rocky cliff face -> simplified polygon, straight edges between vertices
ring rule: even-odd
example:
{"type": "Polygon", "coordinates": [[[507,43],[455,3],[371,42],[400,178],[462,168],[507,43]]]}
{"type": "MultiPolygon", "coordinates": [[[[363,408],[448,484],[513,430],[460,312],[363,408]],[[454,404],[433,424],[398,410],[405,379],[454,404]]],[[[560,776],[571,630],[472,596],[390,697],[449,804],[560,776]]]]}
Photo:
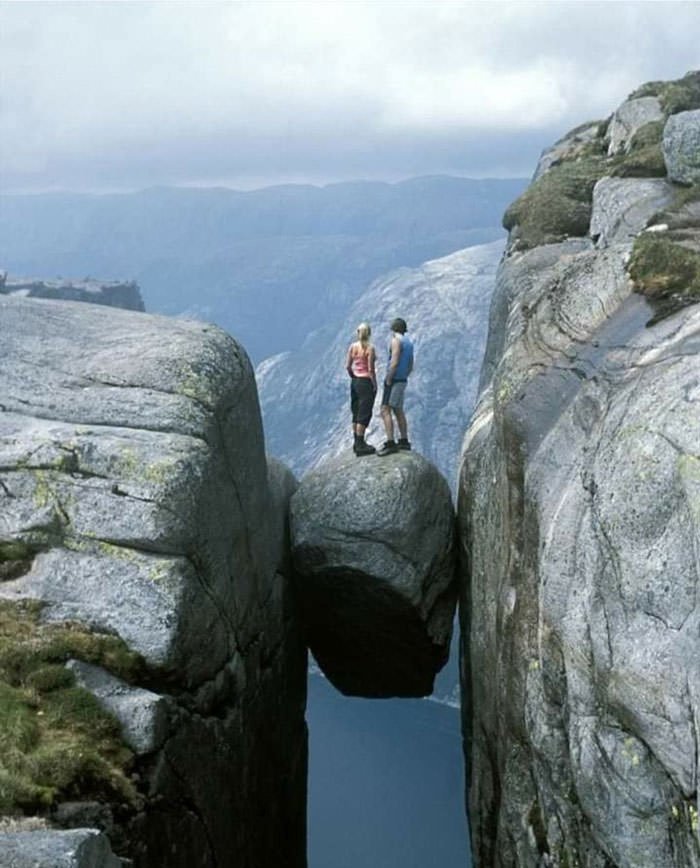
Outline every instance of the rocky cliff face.
{"type": "Polygon", "coordinates": [[[698,802],[700,707],[700,217],[697,144],[700,72],[676,82],[652,83],[639,90],[606,122],[581,126],[543,155],[532,186],[506,213],[510,244],[497,278],[478,405],[465,439],[460,485],[459,526],[463,559],[462,614],[465,636],[463,670],[470,703],[464,717],[475,862],[481,866],[579,866],[583,868],[694,868],[699,865],[698,802]]]}
{"type": "MultiPolygon", "coordinates": [[[[313,337],[305,347],[264,360],[256,371],[269,448],[299,473],[318,466],[326,458],[340,454],[352,444],[349,402],[349,382],[344,367],[346,351],[360,322],[367,321],[372,325],[380,375],[386,370],[389,321],[398,315],[405,317],[416,346],[416,366],[405,399],[412,443],[451,481],[455,478],[461,439],[475,400],[485,340],[485,326],[497,266],[503,250],[501,241],[469,248],[411,269],[402,268],[376,281],[355,303],[340,328],[313,337]]],[[[378,400],[368,436],[379,444],[384,438],[378,400]]]]}
{"type": "Polygon", "coordinates": [[[135,282],[103,281],[87,278],[80,280],[57,279],[51,280],[9,277],[0,273],[0,294],[16,295],[20,297],[39,298],[87,302],[143,312],[144,306],[139,287],[135,282]]]}
{"type": "MultiPolygon", "coordinates": [[[[305,704],[306,656],[289,599],[287,507],[295,482],[285,468],[266,462],[253,370],[245,353],[230,337],[213,327],[115,310],[106,317],[100,307],[0,296],[0,690],[2,753],[0,760],[0,813],[41,814],[63,827],[96,826],[108,834],[116,851],[146,868],[154,866],[304,865],[306,753],[305,704]]],[[[85,853],[99,845],[86,839],[85,853]]]]}

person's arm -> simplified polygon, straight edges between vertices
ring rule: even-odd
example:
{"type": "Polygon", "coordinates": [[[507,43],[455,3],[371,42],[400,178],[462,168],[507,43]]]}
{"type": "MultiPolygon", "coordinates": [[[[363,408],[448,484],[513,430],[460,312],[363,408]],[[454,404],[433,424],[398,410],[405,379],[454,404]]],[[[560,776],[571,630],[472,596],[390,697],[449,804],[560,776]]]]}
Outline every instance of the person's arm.
{"type": "Polygon", "coordinates": [[[375,391],[377,390],[377,384],[375,366],[376,359],[376,355],[374,347],[371,347],[369,352],[368,363],[369,371],[371,379],[372,384],[375,391]]]}
{"type": "Polygon", "coordinates": [[[391,353],[390,362],[386,377],[386,385],[389,386],[392,384],[394,375],[399,363],[399,361],[401,350],[401,343],[398,337],[393,337],[391,345],[391,353]]]}
{"type": "Polygon", "coordinates": [[[352,362],[352,343],[348,349],[346,356],[346,370],[349,376],[353,379],[352,362]]]}

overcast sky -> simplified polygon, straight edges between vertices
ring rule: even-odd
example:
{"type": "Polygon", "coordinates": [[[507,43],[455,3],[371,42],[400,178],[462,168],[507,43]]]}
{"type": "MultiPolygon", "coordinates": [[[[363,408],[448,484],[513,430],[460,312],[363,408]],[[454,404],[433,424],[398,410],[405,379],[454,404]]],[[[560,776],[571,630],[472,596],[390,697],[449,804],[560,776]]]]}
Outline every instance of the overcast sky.
{"type": "Polygon", "coordinates": [[[632,89],[648,79],[675,78],[700,65],[700,2],[485,2],[374,0],[303,2],[15,2],[0,2],[0,187],[3,191],[132,189],[159,184],[224,185],[243,188],[286,182],[322,183],[353,178],[396,179],[413,175],[447,173],[474,176],[530,176],[540,149],[574,125],[609,114],[632,89]]]}

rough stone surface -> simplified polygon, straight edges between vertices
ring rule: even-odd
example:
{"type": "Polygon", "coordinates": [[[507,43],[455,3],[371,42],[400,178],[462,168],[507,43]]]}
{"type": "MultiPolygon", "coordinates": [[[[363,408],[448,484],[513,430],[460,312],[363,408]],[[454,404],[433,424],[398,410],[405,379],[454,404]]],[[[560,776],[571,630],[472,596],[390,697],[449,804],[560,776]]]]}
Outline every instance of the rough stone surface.
{"type": "Polygon", "coordinates": [[[678,183],[687,184],[700,183],[700,109],[682,112],[670,116],[664,128],[662,144],[662,149],[669,178],[678,183]]]}
{"type": "Polygon", "coordinates": [[[349,695],[376,696],[418,696],[430,694],[435,674],[447,660],[456,600],[453,551],[453,511],[447,483],[431,463],[416,453],[401,453],[381,458],[374,456],[358,459],[352,453],[330,460],[305,476],[291,502],[292,544],[298,591],[310,648],[324,673],[338,689],[349,695]]]}
{"type": "Polygon", "coordinates": [[[573,159],[583,151],[587,145],[594,141],[599,135],[602,122],[596,121],[579,126],[571,131],[553,145],[542,152],[532,179],[533,182],[550,169],[565,159],[573,159]]]}
{"type": "Polygon", "coordinates": [[[648,123],[665,120],[659,99],[652,96],[626,100],[615,112],[608,128],[609,143],[608,154],[613,155],[627,151],[635,132],[648,123]]]}
{"type": "Polygon", "coordinates": [[[117,634],[145,658],[148,672],[148,702],[142,692],[119,693],[113,683],[81,667],[81,676],[105,702],[136,702],[141,718],[125,726],[125,737],[149,754],[137,762],[147,805],[124,830],[139,866],[227,866],[231,864],[304,865],[306,742],[304,719],[306,654],[293,617],[288,579],[280,573],[284,500],[270,491],[256,389],[250,361],[234,340],[214,327],[117,310],[109,314],[91,305],[0,296],[0,540],[21,540],[37,553],[21,575],[0,584],[3,597],[39,597],[49,620],[74,619],[117,634]]]}
{"type": "Polygon", "coordinates": [[[699,868],[697,818],[700,699],[700,365],[700,306],[695,304],[647,328],[652,312],[646,299],[634,293],[626,270],[632,239],[665,183],[640,180],[599,184],[596,225],[607,246],[597,250],[586,240],[539,247],[505,259],[497,280],[478,405],[465,438],[460,488],[459,533],[463,575],[461,590],[464,687],[469,693],[468,708],[463,709],[475,864],[513,868],[576,865],[592,868],[699,868]]]}
{"type": "Polygon", "coordinates": [[[161,747],[167,736],[170,728],[169,712],[174,709],[174,704],[166,697],[145,689],[132,686],[115,677],[100,667],[77,660],[70,660],[67,665],[75,674],[77,684],[88,690],[100,700],[101,705],[119,721],[125,742],[138,754],[150,753],[161,747]]]}
{"type": "Polygon", "coordinates": [[[68,831],[40,831],[9,833],[0,833],[0,868],[126,868],[126,863],[114,855],[106,836],[92,829],[81,829],[68,831]]]}
{"type": "Polygon", "coordinates": [[[79,301],[138,311],[144,311],[144,305],[138,285],[132,281],[104,281],[88,278],[81,280],[19,278],[0,273],[0,293],[11,294],[24,297],[75,301],[79,301]]]}
{"type": "MultiPolygon", "coordinates": [[[[433,462],[453,486],[458,470],[458,457],[462,434],[474,405],[485,338],[485,325],[497,267],[503,251],[502,242],[468,248],[413,269],[401,268],[374,282],[356,302],[338,330],[320,335],[307,347],[264,360],[256,370],[268,446],[299,474],[346,450],[352,443],[348,376],[345,370],[345,355],[359,322],[368,321],[372,326],[380,379],[386,370],[389,321],[399,314],[406,319],[416,348],[415,367],[405,396],[410,438],[416,449],[433,462]]],[[[378,445],[385,437],[377,399],[367,438],[378,445]]]]}
{"type": "Polygon", "coordinates": [[[612,243],[629,241],[645,228],[651,217],[669,203],[673,197],[673,187],[664,179],[632,179],[607,177],[600,180],[595,186],[593,193],[593,204],[590,228],[590,234],[597,242],[597,247],[604,247],[612,243]]]}

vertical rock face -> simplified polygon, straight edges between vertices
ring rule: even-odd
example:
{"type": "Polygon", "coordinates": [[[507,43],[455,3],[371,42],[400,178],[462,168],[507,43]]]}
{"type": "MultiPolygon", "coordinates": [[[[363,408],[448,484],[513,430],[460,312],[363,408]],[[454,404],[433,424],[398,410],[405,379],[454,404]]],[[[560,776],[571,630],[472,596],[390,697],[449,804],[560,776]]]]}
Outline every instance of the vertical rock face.
{"type": "MultiPolygon", "coordinates": [[[[460,483],[459,528],[462,557],[462,613],[465,635],[463,670],[469,698],[464,717],[475,864],[482,866],[579,866],[589,868],[697,868],[700,693],[700,310],[694,280],[700,229],[697,189],[678,188],[661,178],[629,176],[623,157],[605,155],[610,145],[603,125],[594,154],[569,151],[570,165],[546,166],[525,197],[537,206],[539,195],[560,196],[550,172],[585,173],[580,162],[594,159],[596,178],[588,191],[566,189],[592,210],[588,236],[556,238],[556,224],[539,235],[536,221],[514,234],[497,279],[478,406],[465,439],[460,483]]],[[[511,212],[525,221],[533,216],[515,207],[511,212]]],[[[662,106],[667,90],[655,82],[662,106]]]]}
{"type": "MultiPolygon", "coordinates": [[[[285,515],[295,480],[276,464],[268,473],[253,372],[247,356],[232,339],[214,327],[115,310],[107,318],[99,307],[0,296],[0,596],[7,629],[9,608],[28,598],[40,604],[40,622],[22,629],[49,630],[71,622],[139,654],[143,662],[128,673],[109,671],[115,655],[73,660],[59,687],[88,690],[122,725],[122,736],[134,756],[122,761],[128,799],[104,798],[105,782],[53,781],[46,795],[51,820],[82,813],[64,806],[78,799],[106,802],[114,848],[144,868],[154,866],[305,865],[306,730],[304,721],[306,654],[293,617],[288,589],[285,515]]],[[[27,679],[19,668],[5,688],[22,713],[27,679]]],[[[23,781],[35,766],[20,759],[14,772],[23,781]]],[[[50,750],[51,731],[41,730],[37,752],[50,750]]],[[[28,797],[20,794],[12,810],[21,810],[28,797]]]]}

